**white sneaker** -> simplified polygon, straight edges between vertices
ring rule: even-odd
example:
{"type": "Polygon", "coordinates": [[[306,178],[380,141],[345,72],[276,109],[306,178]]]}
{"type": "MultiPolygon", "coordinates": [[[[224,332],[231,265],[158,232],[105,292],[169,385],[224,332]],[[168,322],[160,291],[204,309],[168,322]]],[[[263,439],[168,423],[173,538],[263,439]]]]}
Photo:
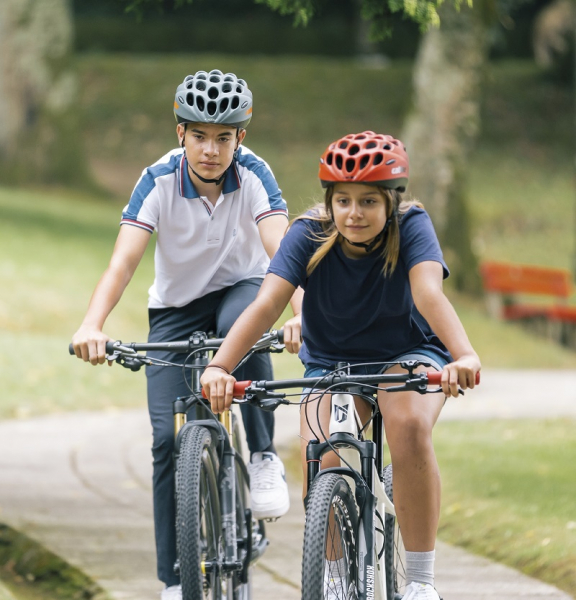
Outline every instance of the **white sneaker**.
{"type": "Polygon", "coordinates": [[[174,586],[166,587],[161,593],[161,600],[182,600],[182,589],[181,585],[172,585],[174,586]]]}
{"type": "Polygon", "coordinates": [[[288,489],[285,479],[285,470],[281,459],[275,454],[271,452],[258,452],[253,454],[251,461],[248,465],[248,469],[250,477],[250,492],[252,513],[255,519],[277,518],[285,514],[288,510],[290,505],[288,489]]]}
{"type": "Polygon", "coordinates": [[[441,600],[438,593],[433,586],[429,584],[425,584],[412,581],[406,588],[403,600],[441,600]]]}
{"type": "Polygon", "coordinates": [[[328,561],[325,569],[324,578],[324,600],[346,600],[348,596],[348,577],[344,574],[340,575],[335,561],[332,563],[328,561]],[[336,565],[333,567],[329,567],[328,565],[336,565]]]}

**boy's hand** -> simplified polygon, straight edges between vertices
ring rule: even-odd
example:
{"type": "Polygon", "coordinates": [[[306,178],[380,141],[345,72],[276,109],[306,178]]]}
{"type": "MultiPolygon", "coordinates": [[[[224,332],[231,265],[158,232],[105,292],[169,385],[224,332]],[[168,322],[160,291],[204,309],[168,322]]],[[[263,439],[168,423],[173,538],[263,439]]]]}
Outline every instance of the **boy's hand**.
{"type": "Polygon", "coordinates": [[[293,354],[297,354],[302,344],[301,333],[301,315],[298,314],[287,321],[282,328],[284,333],[284,344],[287,351],[293,354]]]}
{"type": "Polygon", "coordinates": [[[207,366],[200,380],[204,392],[211,404],[212,411],[217,414],[223,412],[232,405],[234,384],[236,380],[233,376],[228,374],[220,368],[207,366]]]}
{"type": "MultiPolygon", "coordinates": [[[[103,364],[106,360],[106,343],[112,339],[100,330],[82,326],[74,335],[72,339],[72,343],[76,356],[86,362],[90,362],[92,365],[103,364]]],[[[108,361],[110,367],[114,361],[108,361]]]]}

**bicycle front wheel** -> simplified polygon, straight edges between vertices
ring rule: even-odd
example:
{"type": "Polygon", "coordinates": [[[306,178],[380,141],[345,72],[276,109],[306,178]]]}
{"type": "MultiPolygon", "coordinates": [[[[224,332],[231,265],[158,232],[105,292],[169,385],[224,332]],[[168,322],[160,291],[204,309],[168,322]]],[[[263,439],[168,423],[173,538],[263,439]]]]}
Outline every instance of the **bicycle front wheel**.
{"type": "Polygon", "coordinates": [[[336,474],[320,474],[313,483],[309,494],[306,511],[302,571],[302,600],[351,600],[356,598],[357,550],[357,532],[358,520],[356,504],[351,490],[344,478],[336,474]]]}
{"type": "Polygon", "coordinates": [[[178,557],[183,596],[183,600],[221,600],[226,594],[226,583],[222,580],[218,567],[220,556],[222,533],[217,479],[218,463],[212,445],[211,434],[207,429],[199,426],[191,426],[184,432],[176,467],[176,528],[178,557]]]}
{"type": "MultiPolygon", "coordinates": [[[[404,594],[406,583],[406,573],[405,550],[400,530],[396,519],[393,515],[386,513],[385,518],[385,566],[387,597],[390,600],[401,600],[404,594]]],[[[384,470],[384,486],[387,495],[393,503],[392,465],[387,465],[384,470]]]]}

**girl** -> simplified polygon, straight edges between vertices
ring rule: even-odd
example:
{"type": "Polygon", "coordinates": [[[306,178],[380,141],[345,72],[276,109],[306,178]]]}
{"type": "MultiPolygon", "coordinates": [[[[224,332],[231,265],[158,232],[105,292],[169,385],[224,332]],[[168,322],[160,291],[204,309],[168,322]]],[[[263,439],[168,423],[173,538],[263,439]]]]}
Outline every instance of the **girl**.
{"type": "MultiPolygon", "coordinates": [[[[454,309],[442,291],[442,281],[449,273],[430,219],[419,203],[404,201],[402,195],[408,182],[408,157],[402,143],[391,136],[366,132],[348,135],[330,145],[320,160],[319,176],[325,191],[325,203],[295,220],[274,257],[257,298],[241,316],[200,380],[215,412],[220,412],[231,404],[234,379],[229,373],[263,332],[276,322],[298,285],[305,289],[302,311],[302,346],[299,353],[308,377],[323,376],[341,360],[352,364],[419,359],[433,365],[430,369],[442,371],[443,394],[456,397],[459,389],[473,388],[481,364],[454,309]]],[[[440,476],[430,435],[446,398],[409,392],[381,393],[379,398],[393,469],[396,512],[407,553],[407,587],[403,600],[440,600],[434,586],[434,551],[440,505],[440,476]]],[[[317,395],[310,410],[302,411],[301,430],[303,449],[320,425],[327,432],[330,414],[330,398],[317,395]]],[[[339,582],[327,582],[325,598],[338,598],[339,582]]],[[[373,373],[384,370],[382,364],[357,367],[356,372],[373,373]]],[[[323,469],[337,464],[335,455],[324,455],[323,469]]],[[[295,342],[288,333],[285,342],[289,349],[295,342]]],[[[401,371],[396,364],[388,372],[401,371]]],[[[359,406],[361,417],[367,408],[359,406]]]]}

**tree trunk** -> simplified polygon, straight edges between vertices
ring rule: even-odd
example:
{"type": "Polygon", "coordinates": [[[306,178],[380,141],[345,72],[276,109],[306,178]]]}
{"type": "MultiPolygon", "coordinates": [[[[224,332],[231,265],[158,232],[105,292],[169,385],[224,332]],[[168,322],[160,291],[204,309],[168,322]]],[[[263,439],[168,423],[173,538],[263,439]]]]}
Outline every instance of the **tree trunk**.
{"type": "Polygon", "coordinates": [[[81,144],[76,78],[72,66],[72,46],[73,28],[69,0],[0,0],[0,180],[4,183],[38,182],[83,184],[87,183],[87,169],[81,144]]]}
{"type": "Polygon", "coordinates": [[[410,193],[424,203],[434,223],[458,289],[475,293],[479,291],[477,260],[472,251],[466,193],[468,159],[479,129],[480,84],[487,53],[486,29],[476,11],[463,4],[459,12],[450,3],[444,3],[439,11],[441,22],[440,28],[429,31],[423,36],[414,68],[414,107],[406,122],[402,139],[406,146],[410,157],[410,193]]]}

